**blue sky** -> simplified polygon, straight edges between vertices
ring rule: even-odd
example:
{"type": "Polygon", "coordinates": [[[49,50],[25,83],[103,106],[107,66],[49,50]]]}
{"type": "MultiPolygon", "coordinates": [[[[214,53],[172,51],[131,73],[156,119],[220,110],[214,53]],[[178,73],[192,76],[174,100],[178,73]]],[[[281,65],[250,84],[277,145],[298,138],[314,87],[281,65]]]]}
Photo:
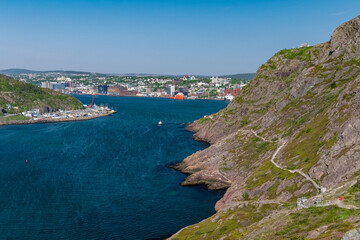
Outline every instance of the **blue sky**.
{"type": "Polygon", "coordinates": [[[355,17],[360,14],[360,0],[305,0],[301,1],[289,0],[239,0],[235,1],[227,0],[171,0],[166,1],[152,0],[113,1],[109,0],[0,0],[0,69],[13,68],[24,68],[38,70],[49,70],[58,69],[113,73],[201,74],[206,75],[213,75],[255,72],[257,68],[280,49],[295,47],[304,42],[315,44],[328,41],[332,32],[338,25],[355,17]]]}

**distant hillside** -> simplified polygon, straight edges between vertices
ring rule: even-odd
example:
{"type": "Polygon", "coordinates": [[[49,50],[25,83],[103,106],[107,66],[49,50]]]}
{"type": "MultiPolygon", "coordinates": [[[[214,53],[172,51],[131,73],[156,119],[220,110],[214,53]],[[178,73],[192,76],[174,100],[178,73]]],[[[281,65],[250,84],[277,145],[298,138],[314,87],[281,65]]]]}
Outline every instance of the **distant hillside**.
{"type": "MultiPolygon", "coordinates": [[[[159,74],[135,73],[127,73],[123,74],[113,73],[95,73],[80,71],[74,71],[56,70],[40,71],[24,69],[12,68],[13,69],[8,69],[0,70],[0,74],[10,75],[15,74],[41,74],[52,73],[57,74],[55,73],[64,74],[74,74],[95,75],[114,75],[130,77],[158,77],[162,76],[175,77],[183,77],[184,75],[159,74]]],[[[255,73],[243,73],[241,74],[223,75],[218,77],[227,78],[229,78],[241,80],[253,80],[255,76],[255,73]]],[[[198,78],[209,78],[213,76],[199,75],[194,75],[198,78]]]]}
{"type": "Polygon", "coordinates": [[[255,73],[242,73],[244,74],[240,74],[226,75],[221,76],[219,77],[228,78],[236,79],[247,80],[253,80],[255,76],[255,73]]]}
{"type": "Polygon", "coordinates": [[[3,70],[0,70],[0,73],[5,74],[27,74],[36,73],[35,71],[24,69],[7,69],[3,70]]]}
{"type": "Polygon", "coordinates": [[[72,96],[70,95],[60,93],[49,89],[45,89],[37,87],[31,84],[21,82],[10,77],[5,76],[0,74],[0,110],[3,109],[9,112],[14,112],[17,110],[13,107],[18,107],[18,112],[29,110],[35,108],[39,108],[43,112],[49,112],[53,111],[57,109],[82,109],[83,107],[82,103],[72,96]],[[11,105],[12,106],[10,110],[8,110],[7,105],[11,105]]]}
{"type": "Polygon", "coordinates": [[[5,74],[31,74],[48,73],[54,73],[71,74],[84,74],[88,75],[93,74],[100,74],[98,73],[94,73],[79,71],[70,71],[58,70],[40,71],[36,71],[25,69],[19,69],[13,68],[15,69],[10,69],[0,70],[0,73],[5,74]]]}

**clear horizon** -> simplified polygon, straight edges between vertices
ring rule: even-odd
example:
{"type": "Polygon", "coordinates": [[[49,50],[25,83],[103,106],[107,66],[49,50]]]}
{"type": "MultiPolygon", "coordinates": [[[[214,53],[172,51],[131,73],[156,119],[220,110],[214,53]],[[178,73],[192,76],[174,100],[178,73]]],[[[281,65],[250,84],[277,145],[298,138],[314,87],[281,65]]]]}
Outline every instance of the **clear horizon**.
{"type": "Polygon", "coordinates": [[[0,34],[5,37],[0,38],[0,69],[19,68],[43,71],[61,69],[68,71],[79,71],[122,74],[126,73],[176,75],[188,74],[195,75],[226,75],[256,72],[257,68],[279,50],[296,47],[302,43],[307,42],[312,45],[328,41],[332,32],[341,24],[359,15],[360,2],[352,0],[346,1],[332,0],[328,1],[320,0],[315,2],[307,0],[301,2],[280,0],[268,1],[263,0],[255,1],[244,0],[232,1],[175,0],[171,1],[147,0],[122,1],[100,0],[87,1],[83,0],[63,0],[45,1],[5,0],[0,2],[0,7],[5,10],[0,17],[0,34]]]}

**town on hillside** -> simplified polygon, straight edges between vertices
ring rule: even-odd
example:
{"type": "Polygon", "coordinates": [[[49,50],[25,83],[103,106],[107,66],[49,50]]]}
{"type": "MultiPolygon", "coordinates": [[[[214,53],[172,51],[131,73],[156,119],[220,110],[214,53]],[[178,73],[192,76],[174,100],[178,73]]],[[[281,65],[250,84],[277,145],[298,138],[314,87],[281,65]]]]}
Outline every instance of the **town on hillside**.
{"type": "Polygon", "coordinates": [[[131,96],[154,97],[158,97],[180,99],[208,99],[227,100],[231,101],[241,90],[245,86],[252,80],[255,74],[240,74],[235,77],[228,76],[202,77],[190,75],[180,76],[155,76],[133,75],[109,75],[92,73],[74,72],[39,72],[37,73],[11,73],[7,75],[24,82],[30,83],[43,88],[52,89],[63,93],[74,94],[92,94],[116,96],[131,96]]]}

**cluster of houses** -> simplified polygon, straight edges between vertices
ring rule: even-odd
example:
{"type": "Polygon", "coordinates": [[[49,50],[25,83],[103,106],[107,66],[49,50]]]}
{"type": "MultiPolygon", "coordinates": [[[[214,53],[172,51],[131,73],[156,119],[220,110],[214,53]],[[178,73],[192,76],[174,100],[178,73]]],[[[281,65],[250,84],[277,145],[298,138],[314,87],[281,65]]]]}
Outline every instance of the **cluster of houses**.
{"type": "Polygon", "coordinates": [[[160,79],[161,80],[151,80],[158,83],[161,87],[154,88],[151,84],[143,84],[139,83],[135,86],[131,86],[128,84],[110,85],[102,84],[94,87],[93,94],[127,96],[161,97],[173,97],[181,93],[186,98],[196,99],[197,98],[213,98],[230,101],[234,99],[234,97],[240,93],[242,87],[246,86],[246,84],[238,84],[229,86],[229,79],[215,77],[211,79],[211,82],[203,81],[199,80],[185,85],[183,81],[189,81],[185,79],[189,76],[185,76],[181,81],[160,79]]]}
{"type": "Polygon", "coordinates": [[[233,79],[217,76],[209,78],[204,77],[198,78],[192,75],[186,75],[181,77],[161,76],[140,76],[112,75],[82,74],[73,74],[61,75],[61,73],[54,74],[40,74],[28,76],[21,75],[20,77],[30,82],[36,83],[42,87],[65,93],[82,94],[94,94],[118,96],[131,96],[154,97],[174,97],[179,94],[183,94],[184,98],[194,99],[199,98],[218,99],[231,101],[249,81],[245,80],[234,83],[233,79]]]}

